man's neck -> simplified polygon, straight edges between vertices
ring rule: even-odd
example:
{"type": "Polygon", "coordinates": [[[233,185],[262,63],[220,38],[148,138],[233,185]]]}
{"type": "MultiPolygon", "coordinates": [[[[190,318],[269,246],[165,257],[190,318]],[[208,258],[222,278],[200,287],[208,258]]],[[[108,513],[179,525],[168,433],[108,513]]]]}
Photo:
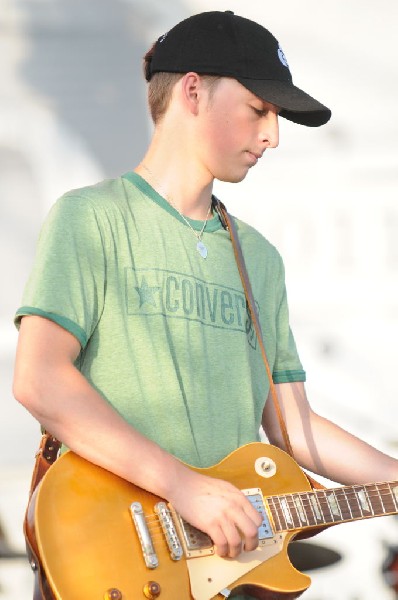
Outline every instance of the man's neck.
{"type": "Polygon", "coordinates": [[[145,179],[148,183],[178,211],[187,217],[199,220],[205,220],[209,215],[209,207],[211,202],[213,185],[213,178],[210,173],[201,167],[192,155],[181,147],[169,143],[164,151],[163,145],[155,139],[152,143],[140,164],[135,168],[135,172],[145,179]]]}
{"type": "Polygon", "coordinates": [[[206,184],[190,170],[185,167],[177,167],[169,162],[163,163],[162,166],[157,162],[146,157],[141,162],[134,170],[144,179],[174,208],[185,216],[192,219],[203,220],[207,219],[211,214],[209,207],[211,203],[213,184],[212,180],[206,184]]]}

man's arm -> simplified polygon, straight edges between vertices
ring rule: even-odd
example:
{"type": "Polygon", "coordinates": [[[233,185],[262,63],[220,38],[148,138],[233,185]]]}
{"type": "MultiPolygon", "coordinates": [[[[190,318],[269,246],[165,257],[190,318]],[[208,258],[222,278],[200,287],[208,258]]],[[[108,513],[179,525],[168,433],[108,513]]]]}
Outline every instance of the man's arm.
{"type": "MultiPolygon", "coordinates": [[[[276,388],[281,407],[285,420],[296,461],[303,467],[322,476],[345,485],[383,481],[398,480],[398,461],[380,451],[328,420],[322,417],[313,411],[307,399],[304,384],[300,382],[277,384],[276,388]]],[[[271,397],[269,395],[263,413],[263,426],[268,438],[271,443],[283,448],[285,447],[271,397]]]]}
{"type": "Polygon", "coordinates": [[[231,484],[196,473],[130,426],[88,382],[73,364],[80,352],[80,344],[74,336],[52,321],[36,316],[29,316],[22,319],[16,358],[14,382],[14,395],[48,431],[63,442],[72,450],[84,458],[147,490],[168,500],[187,521],[210,535],[220,555],[236,556],[241,550],[243,540],[247,551],[257,547],[257,529],[261,523],[260,516],[243,494],[231,484]]]}

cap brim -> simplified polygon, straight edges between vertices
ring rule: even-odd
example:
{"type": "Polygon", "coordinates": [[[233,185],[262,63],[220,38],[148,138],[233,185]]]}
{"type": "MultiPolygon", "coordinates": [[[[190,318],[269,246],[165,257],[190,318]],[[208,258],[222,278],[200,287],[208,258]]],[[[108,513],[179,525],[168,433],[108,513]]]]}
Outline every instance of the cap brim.
{"type": "Polygon", "coordinates": [[[237,80],[248,89],[260,98],[277,106],[281,109],[280,116],[296,123],[311,127],[317,127],[323,125],[328,122],[331,116],[331,110],[291,83],[282,81],[272,80],[258,80],[238,77],[237,80]]]}

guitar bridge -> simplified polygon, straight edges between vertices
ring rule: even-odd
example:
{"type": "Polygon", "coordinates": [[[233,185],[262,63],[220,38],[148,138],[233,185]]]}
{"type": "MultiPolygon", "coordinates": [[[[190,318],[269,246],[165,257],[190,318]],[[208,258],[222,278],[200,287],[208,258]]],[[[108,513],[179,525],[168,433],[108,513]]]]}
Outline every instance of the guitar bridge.
{"type": "Polygon", "coordinates": [[[177,561],[181,559],[183,555],[183,549],[177,534],[170,510],[165,502],[160,502],[155,505],[154,510],[158,517],[169,551],[171,559],[177,561]]]}

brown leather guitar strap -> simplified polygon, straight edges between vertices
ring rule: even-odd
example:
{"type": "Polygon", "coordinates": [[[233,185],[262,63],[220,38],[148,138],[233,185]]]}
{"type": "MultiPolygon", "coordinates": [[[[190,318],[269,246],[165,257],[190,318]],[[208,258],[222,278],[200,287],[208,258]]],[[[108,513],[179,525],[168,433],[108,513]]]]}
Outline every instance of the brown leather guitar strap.
{"type": "Polygon", "coordinates": [[[49,433],[45,431],[43,431],[39,448],[36,453],[36,460],[32,477],[30,491],[29,495],[31,496],[44,475],[57,458],[61,445],[59,441],[49,433]]]}
{"type": "Polygon", "coordinates": [[[232,218],[227,211],[223,203],[217,199],[218,209],[221,218],[229,232],[238,268],[242,282],[249,312],[257,337],[267,375],[269,380],[270,392],[275,410],[277,415],[285,446],[285,448],[290,455],[294,457],[293,451],[285,422],[283,416],[266,353],[260,324],[250,283],[235,224],[232,218]]]}
{"type": "Polygon", "coordinates": [[[40,555],[30,523],[33,518],[28,518],[28,514],[31,509],[31,499],[40,482],[45,474],[57,458],[61,443],[48,432],[43,431],[40,445],[36,454],[29,495],[29,499],[23,525],[23,529],[25,537],[27,554],[34,576],[34,583],[33,600],[56,600],[49,585],[45,572],[40,559],[40,555]]]}

